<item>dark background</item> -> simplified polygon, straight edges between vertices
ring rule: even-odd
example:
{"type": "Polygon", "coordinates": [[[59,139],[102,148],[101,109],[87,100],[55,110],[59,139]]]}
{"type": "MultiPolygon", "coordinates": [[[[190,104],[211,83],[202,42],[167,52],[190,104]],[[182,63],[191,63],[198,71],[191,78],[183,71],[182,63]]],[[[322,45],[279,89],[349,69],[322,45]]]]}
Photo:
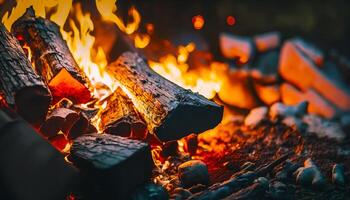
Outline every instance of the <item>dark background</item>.
{"type": "MultiPolygon", "coordinates": [[[[350,1],[344,0],[310,1],[292,0],[294,1],[256,0],[178,0],[118,0],[118,14],[127,18],[127,9],[134,4],[141,14],[143,23],[153,23],[155,26],[156,36],[161,38],[172,39],[176,42],[181,34],[188,33],[193,33],[203,37],[210,47],[212,52],[217,53],[218,47],[218,34],[221,32],[227,32],[235,34],[251,36],[268,31],[281,31],[283,38],[297,36],[301,36],[321,47],[327,51],[333,48],[339,51],[341,54],[350,55],[350,50],[349,46],[350,42],[350,1]],[[192,23],[192,17],[196,15],[202,15],[205,20],[205,26],[200,30],[194,30],[192,23]],[[226,18],[229,14],[236,18],[236,23],[233,27],[226,24],[226,18]]],[[[14,4],[13,0],[5,0],[0,9],[0,17],[9,6],[14,4]]],[[[94,0],[81,0],[86,8],[94,10],[94,0]]]]}

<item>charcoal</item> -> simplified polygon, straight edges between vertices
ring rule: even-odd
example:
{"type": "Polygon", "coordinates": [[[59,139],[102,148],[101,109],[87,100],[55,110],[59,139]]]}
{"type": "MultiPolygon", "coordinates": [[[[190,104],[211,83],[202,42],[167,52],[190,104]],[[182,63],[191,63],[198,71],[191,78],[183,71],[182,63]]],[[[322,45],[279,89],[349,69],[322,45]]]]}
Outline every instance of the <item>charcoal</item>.
{"type": "Polygon", "coordinates": [[[91,182],[93,182],[101,188],[101,198],[107,198],[124,199],[128,198],[134,189],[138,186],[146,182],[150,178],[153,166],[150,148],[147,144],[140,141],[128,139],[118,136],[106,134],[86,134],[75,139],[72,146],[69,160],[73,162],[91,182]]]}
{"type": "Polygon", "coordinates": [[[1,163],[0,170],[0,184],[9,199],[28,200],[42,200],[46,199],[59,200],[65,199],[69,194],[75,190],[80,180],[78,172],[75,168],[65,161],[63,155],[52,146],[44,139],[28,124],[21,120],[17,120],[10,122],[5,121],[9,119],[3,111],[0,111],[0,124],[7,124],[0,127],[0,156],[4,162],[1,163]]]}

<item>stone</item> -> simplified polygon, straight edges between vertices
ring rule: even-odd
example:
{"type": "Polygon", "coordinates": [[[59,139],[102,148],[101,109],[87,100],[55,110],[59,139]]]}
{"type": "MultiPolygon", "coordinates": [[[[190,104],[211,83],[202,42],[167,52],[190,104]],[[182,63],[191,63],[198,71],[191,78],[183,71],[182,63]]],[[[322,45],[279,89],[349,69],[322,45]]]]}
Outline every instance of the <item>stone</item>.
{"type": "Polygon", "coordinates": [[[269,116],[273,119],[284,118],[288,116],[290,116],[301,117],[307,113],[308,102],[302,102],[294,106],[289,106],[279,102],[277,102],[270,107],[269,116]]]}
{"type": "Polygon", "coordinates": [[[337,185],[341,185],[341,186],[345,185],[345,177],[344,166],[340,164],[334,164],[333,168],[332,169],[332,182],[337,185]]]}
{"type": "Polygon", "coordinates": [[[245,119],[244,122],[245,125],[251,127],[255,127],[263,121],[267,117],[268,109],[267,107],[260,107],[252,109],[245,119]]]}
{"type": "Polygon", "coordinates": [[[299,168],[295,173],[296,175],[296,182],[303,185],[310,186],[317,189],[324,189],[324,188],[327,184],[327,182],[325,178],[318,168],[313,162],[310,158],[309,158],[304,161],[304,167],[299,168]]]}
{"type": "Polygon", "coordinates": [[[131,200],[165,200],[169,199],[169,195],[165,188],[159,185],[151,183],[148,183],[136,189],[133,193],[131,197],[131,200]]]}
{"type": "Polygon", "coordinates": [[[286,197],[289,195],[288,194],[288,190],[287,186],[283,183],[278,181],[275,181],[269,185],[269,190],[268,192],[270,197],[275,200],[281,200],[290,199],[286,197]]]}
{"type": "Polygon", "coordinates": [[[208,185],[209,183],[209,174],[207,166],[205,163],[199,160],[191,160],[186,162],[179,165],[178,170],[178,176],[181,183],[185,188],[188,188],[194,185],[199,184],[208,185]]]}

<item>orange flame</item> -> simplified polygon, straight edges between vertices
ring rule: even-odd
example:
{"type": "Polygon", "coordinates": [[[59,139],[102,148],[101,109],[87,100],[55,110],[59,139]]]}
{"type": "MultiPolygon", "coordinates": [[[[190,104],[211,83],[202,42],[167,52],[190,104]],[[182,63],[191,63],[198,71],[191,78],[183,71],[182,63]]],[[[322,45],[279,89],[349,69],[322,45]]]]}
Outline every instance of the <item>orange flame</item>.
{"type": "Polygon", "coordinates": [[[192,91],[197,92],[210,99],[214,97],[216,93],[220,90],[221,86],[221,82],[219,78],[217,73],[213,70],[207,69],[209,70],[202,69],[202,72],[196,71],[189,71],[189,66],[187,62],[189,54],[195,50],[195,46],[194,43],[190,43],[186,46],[179,46],[178,51],[178,56],[176,57],[173,55],[169,54],[159,59],[159,62],[149,61],[150,67],[159,74],[171,81],[182,87],[187,89],[191,89],[192,91]]]}

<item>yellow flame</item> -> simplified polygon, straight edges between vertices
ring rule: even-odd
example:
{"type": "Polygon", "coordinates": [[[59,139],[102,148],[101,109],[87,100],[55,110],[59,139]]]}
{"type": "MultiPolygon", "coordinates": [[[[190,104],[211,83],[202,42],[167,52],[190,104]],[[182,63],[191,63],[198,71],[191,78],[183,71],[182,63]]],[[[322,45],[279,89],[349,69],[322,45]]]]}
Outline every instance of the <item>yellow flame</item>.
{"type": "Polygon", "coordinates": [[[118,0],[96,0],[96,6],[99,12],[103,18],[105,20],[110,21],[116,24],[120,30],[128,34],[131,34],[135,32],[138,28],[141,21],[141,17],[138,11],[137,11],[135,7],[131,7],[129,10],[128,14],[132,17],[133,21],[130,23],[125,24],[115,13],[117,10],[116,1],[118,0]]]}
{"type": "Polygon", "coordinates": [[[171,81],[182,87],[187,89],[191,89],[192,91],[197,92],[210,99],[214,97],[216,93],[220,90],[221,86],[221,82],[219,78],[217,73],[213,70],[207,69],[203,69],[200,71],[190,71],[187,62],[189,54],[195,50],[195,46],[192,42],[185,46],[179,46],[177,58],[173,55],[169,54],[165,56],[160,58],[158,62],[153,61],[149,61],[150,67],[159,74],[171,81]]]}
{"type": "Polygon", "coordinates": [[[79,66],[85,73],[88,77],[91,83],[92,83],[94,95],[97,97],[101,97],[101,94],[99,90],[101,84],[105,85],[109,87],[110,91],[113,91],[115,86],[111,77],[106,73],[105,68],[107,64],[107,60],[102,48],[98,47],[96,51],[95,47],[94,49],[95,37],[90,34],[94,30],[94,26],[89,13],[83,14],[80,3],[74,6],[74,13],[78,23],[77,25],[71,18],[69,21],[70,29],[73,31],[67,32],[62,29],[61,28],[61,32],[68,45],[68,46],[72,53],[79,66]]]}
{"type": "Polygon", "coordinates": [[[149,44],[150,40],[150,36],[147,34],[136,34],[134,41],[136,43],[134,44],[136,48],[144,48],[149,44]]]}
{"type": "Polygon", "coordinates": [[[25,13],[26,9],[32,6],[36,12],[36,15],[45,18],[46,14],[45,9],[57,6],[57,0],[38,0],[34,1],[24,0],[16,0],[16,5],[11,11],[7,11],[4,15],[2,19],[2,22],[8,30],[10,30],[13,23],[20,17],[25,13]]]}

